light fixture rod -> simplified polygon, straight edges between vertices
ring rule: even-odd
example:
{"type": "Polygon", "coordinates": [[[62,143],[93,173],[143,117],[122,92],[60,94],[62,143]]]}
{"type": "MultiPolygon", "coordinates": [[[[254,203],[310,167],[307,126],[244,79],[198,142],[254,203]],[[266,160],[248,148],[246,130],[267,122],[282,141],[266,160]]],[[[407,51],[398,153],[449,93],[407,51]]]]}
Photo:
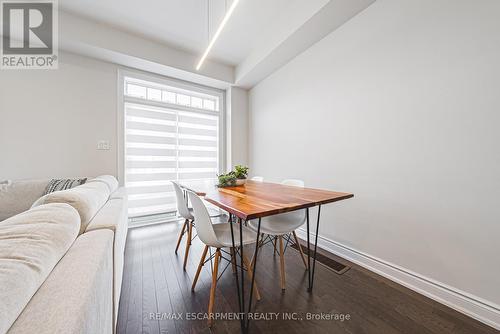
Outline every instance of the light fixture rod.
{"type": "Polygon", "coordinates": [[[199,62],[196,67],[196,70],[199,70],[209,53],[213,46],[223,29],[233,12],[237,5],[239,1],[240,0],[233,0],[233,1],[229,9],[226,13],[215,33],[209,43],[199,62]]]}

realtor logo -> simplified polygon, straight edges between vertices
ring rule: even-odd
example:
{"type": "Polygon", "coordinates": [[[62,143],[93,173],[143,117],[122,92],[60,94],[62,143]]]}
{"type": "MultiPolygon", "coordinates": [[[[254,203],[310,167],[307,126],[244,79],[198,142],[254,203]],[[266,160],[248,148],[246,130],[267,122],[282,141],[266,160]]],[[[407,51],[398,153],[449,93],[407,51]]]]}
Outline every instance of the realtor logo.
{"type": "Polygon", "coordinates": [[[1,5],[2,36],[1,57],[0,69],[56,69],[58,65],[57,42],[57,4],[54,0],[42,1],[11,1],[6,0],[0,1],[1,5]]]}

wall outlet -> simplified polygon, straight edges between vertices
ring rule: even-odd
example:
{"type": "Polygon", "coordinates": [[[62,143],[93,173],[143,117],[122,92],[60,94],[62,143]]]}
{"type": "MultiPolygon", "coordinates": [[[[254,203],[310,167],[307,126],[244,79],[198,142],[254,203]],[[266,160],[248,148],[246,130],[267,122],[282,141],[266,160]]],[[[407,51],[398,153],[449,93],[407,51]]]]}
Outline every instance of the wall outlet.
{"type": "Polygon", "coordinates": [[[110,148],[110,144],[108,140],[99,140],[97,144],[97,149],[100,150],[109,150],[110,148]]]}

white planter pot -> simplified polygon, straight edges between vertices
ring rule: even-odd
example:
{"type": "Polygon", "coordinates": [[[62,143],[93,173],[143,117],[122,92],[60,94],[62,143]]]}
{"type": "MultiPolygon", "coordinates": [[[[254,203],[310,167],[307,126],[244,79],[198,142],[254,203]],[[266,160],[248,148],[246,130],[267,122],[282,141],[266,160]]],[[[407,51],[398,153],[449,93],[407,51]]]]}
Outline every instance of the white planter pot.
{"type": "Polygon", "coordinates": [[[245,184],[247,180],[245,179],[237,179],[235,184],[237,185],[235,186],[240,186],[245,184]]]}

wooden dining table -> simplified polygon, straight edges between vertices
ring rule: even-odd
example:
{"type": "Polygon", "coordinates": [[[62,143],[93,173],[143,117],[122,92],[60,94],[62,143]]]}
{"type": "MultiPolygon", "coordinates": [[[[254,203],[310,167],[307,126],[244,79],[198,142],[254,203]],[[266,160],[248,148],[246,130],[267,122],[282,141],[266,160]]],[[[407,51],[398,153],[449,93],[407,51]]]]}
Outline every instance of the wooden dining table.
{"type": "Polygon", "coordinates": [[[348,193],[317,189],[289,186],[276,183],[260,182],[248,180],[245,185],[219,188],[213,185],[209,191],[205,191],[194,189],[188,184],[181,183],[185,190],[194,192],[201,196],[208,202],[228,212],[230,216],[228,221],[233,222],[235,217],[239,224],[244,224],[250,220],[258,220],[255,248],[253,252],[253,262],[249,297],[248,308],[245,301],[243,254],[242,239],[242,229],[239,229],[239,243],[233,231],[233,225],[231,224],[231,233],[233,250],[239,248],[241,273],[235,275],[239,309],[242,316],[240,320],[242,333],[247,333],[251,321],[247,314],[251,312],[254,281],[256,275],[261,219],[273,215],[299,210],[305,210],[306,214],[307,244],[307,262],[308,280],[307,291],[312,292],[313,287],[321,209],[323,205],[351,198],[355,195],[348,193]],[[312,256],[311,253],[310,226],[309,208],[318,207],[312,256]]]}

